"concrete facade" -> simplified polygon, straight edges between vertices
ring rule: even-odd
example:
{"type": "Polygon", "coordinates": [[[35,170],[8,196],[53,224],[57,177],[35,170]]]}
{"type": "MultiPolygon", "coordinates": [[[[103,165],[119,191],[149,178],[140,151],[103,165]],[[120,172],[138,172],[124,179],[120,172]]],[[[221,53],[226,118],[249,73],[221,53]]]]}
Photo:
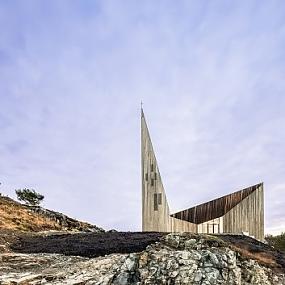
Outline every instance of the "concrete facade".
{"type": "Polygon", "coordinates": [[[239,234],[246,233],[260,240],[264,240],[264,208],[263,183],[258,184],[236,192],[211,201],[170,215],[170,210],[158,166],[143,110],[141,110],[141,151],[142,185],[142,231],[173,232],[215,233],[234,233],[239,234]]]}

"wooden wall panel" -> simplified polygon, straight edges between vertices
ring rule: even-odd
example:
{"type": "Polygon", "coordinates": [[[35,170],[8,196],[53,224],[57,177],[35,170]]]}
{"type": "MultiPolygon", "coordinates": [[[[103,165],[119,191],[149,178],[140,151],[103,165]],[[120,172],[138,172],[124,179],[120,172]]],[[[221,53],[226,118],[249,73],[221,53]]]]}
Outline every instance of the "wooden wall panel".
{"type": "Polygon", "coordinates": [[[186,221],[181,220],[171,217],[169,217],[170,221],[170,232],[188,232],[197,233],[197,225],[186,221]]]}
{"type": "Polygon", "coordinates": [[[223,225],[225,233],[235,233],[240,234],[244,232],[248,232],[252,236],[259,240],[264,240],[264,197],[263,184],[261,184],[256,191],[251,194],[227,213],[224,215],[223,220],[224,221],[223,225]]]}
{"type": "Polygon", "coordinates": [[[218,218],[226,214],[230,210],[238,204],[249,195],[255,191],[261,184],[255,185],[236,192],[227,195],[188,209],[181,211],[171,215],[176,218],[194,223],[199,224],[206,222],[210,220],[218,218]]]}
{"type": "Polygon", "coordinates": [[[197,232],[200,233],[223,233],[223,217],[220,217],[197,225],[197,232]]]}

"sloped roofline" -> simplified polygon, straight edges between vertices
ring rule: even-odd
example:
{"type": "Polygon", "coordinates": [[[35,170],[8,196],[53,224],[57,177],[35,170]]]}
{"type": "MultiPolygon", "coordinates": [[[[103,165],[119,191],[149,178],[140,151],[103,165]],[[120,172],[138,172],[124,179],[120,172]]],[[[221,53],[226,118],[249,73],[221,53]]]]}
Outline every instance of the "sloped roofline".
{"type": "Polygon", "coordinates": [[[180,211],[170,215],[173,217],[182,220],[197,224],[203,223],[216,218],[223,216],[243,200],[263,185],[263,183],[259,183],[252,186],[235,192],[216,199],[210,201],[190,208],[185,210],[180,211]]]}

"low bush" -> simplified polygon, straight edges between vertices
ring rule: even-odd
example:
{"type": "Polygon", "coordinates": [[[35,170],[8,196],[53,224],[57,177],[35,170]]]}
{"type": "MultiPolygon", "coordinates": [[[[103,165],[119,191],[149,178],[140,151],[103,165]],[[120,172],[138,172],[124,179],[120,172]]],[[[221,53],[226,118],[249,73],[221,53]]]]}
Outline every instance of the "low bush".
{"type": "Polygon", "coordinates": [[[274,236],[272,235],[267,235],[265,238],[269,245],[273,246],[274,248],[285,252],[285,232],[284,232],[279,235],[274,236]]]}

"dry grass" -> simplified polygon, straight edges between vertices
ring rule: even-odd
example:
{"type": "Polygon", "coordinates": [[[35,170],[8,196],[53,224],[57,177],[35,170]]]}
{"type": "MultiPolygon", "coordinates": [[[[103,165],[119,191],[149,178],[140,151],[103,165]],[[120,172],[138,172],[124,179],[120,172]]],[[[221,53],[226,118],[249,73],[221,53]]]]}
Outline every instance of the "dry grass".
{"type": "Polygon", "coordinates": [[[24,206],[12,200],[8,199],[4,197],[0,197],[0,229],[10,230],[25,231],[32,231],[55,230],[59,230],[61,229],[60,225],[50,219],[40,215],[31,212],[24,206]]]}
{"type": "Polygon", "coordinates": [[[264,266],[269,267],[277,272],[285,273],[285,254],[275,249],[271,246],[248,236],[238,235],[223,235],[218,236],[227,243],[230,248],[239,253],[242,258],[249,259],[253,259],[257,261],[264,266]]]}
{"type": "Polygon", "coordinates": [[[257,261],[261,264],[268,267],[274,268],[279,267],[277,263],[276,264],[276,259],[271,255],[266,252],[254,252],[250,249],[242,247],[239,247],[235,245],[230,245],[230,248],[235,251],[241,254],[242,257],[252,259],[257,261]]]}

